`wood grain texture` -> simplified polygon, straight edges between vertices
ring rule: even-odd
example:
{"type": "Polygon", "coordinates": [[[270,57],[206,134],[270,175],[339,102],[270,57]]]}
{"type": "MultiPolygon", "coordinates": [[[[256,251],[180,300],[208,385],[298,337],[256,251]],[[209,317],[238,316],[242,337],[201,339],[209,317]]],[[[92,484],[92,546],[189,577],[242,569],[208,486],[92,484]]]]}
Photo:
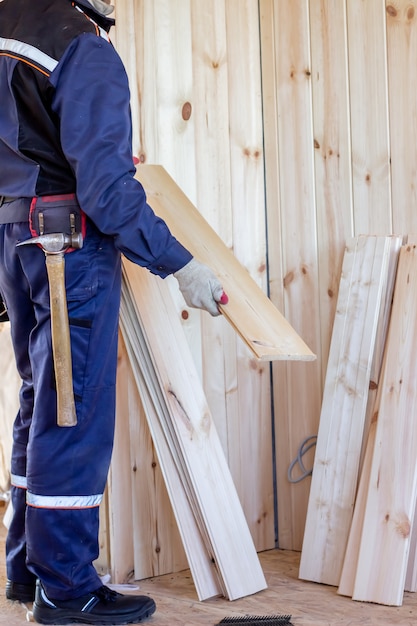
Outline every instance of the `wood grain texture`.
{"type": "MultiPolygon", "coordinates": [[[[160,417],[164,407],[161,401],[158,385],[153,374],[152,365],[142,332],[137,322],[137,315],[132,305],[128,290],[124,289],[121,305],[121,327],[130,359],[133,374],[142,403],[165,483],[196,590],[199,599],[202,600],[222,594],[222,587],[214,568],[211,556],[207,551],[201,531],[196,518],[194,509],[182,481],[180,470],[172,454],[160,417]]],[[[149,554],[149,547],[146,547],[143,559],[149,554]]]]}
{"type": "MultiPolygon", "coordinates": [[[[123,380],[124,390],[123,399],[126,405],[127,413],[123,430],[125,440],[118,453],[124,454],[123,463],[129,467],[129,476],[127,480],[131,486],[131,500],[128,506],[128,514],[131,518],[133,545],[129,560],[134,559],[134,572],[137,579],[178,571],[187,567],[187,563],[163,477],[151,436],[141,398],[135,381],[135,377],[127,351],[124,345],[124,366],[118,377],[123,380]]],[[[112,552],[118,551],[116,543],[112,552]]],[[[127,541],[131,537],[126,533],[127,541]]]]}
{"type": "MultiPolygon", "coordinates": [[[[226,0],[225,7],[227,47],[231,190],[232,246],[233,254],[263,294],[267,294],[268,286],[266,247],[266,228],[262,112],[261,67],[260,57],[258,5],[251,0],[226,0]],[[243,89],[246,98],[240,97],[243,89]]],[[[258,550],[274,546],[275,527],[274,512],[273,455],[264,455],[263,450],[270,448],[272,440],[270,370],[269,363],[257,359],[248,345],[239,337],[236,343],[235,353],[237,393],[237,410],[228,416],[228,460],[244,511],[258,550]]]]}
{"type": "Polygon", "coordinates": [[[132,491],[132,474],[130,460],[130,455],[125,453],[129,448],[129,414],[130,410],[129,395],[129,387],[130,367],[123,339],[119,332],[118,359],[118,364],[116,384],[116,416],[114,445],[107,486],[107,531],[111,578],[112,582],[117,584],[126,582],[134,570],[134,550],[136,529],[133,524],[133,509],[134,495],[132,491]]]}
{"type": "Polygon", "coordinates": [[[399,253],[397,247],[392,247],[392,257],[390,263],[389,281],[382,313],[380,317],[375,343],[365,420],[359,469],[359,476],[358,487],[354,502],[354,509],[339,582],[338,593],[342,595],[352,596],[356,572],[358,556],[368,489],[370,472],[375,441],[376,425],[378,417],[378,391],[381,379],[385,350],[386,338],[391,314],[392,298],[396,276],[399,253]]]}
{"type": "Polygon", "coordinates": [[[378,415],[375,440],[353,596],[355,600],[368,601],[397,606],[402,604],[412,523],[416,499],[417,453],[417,429],[414,416],[417,409],[415,389],[416,370],[415,349],[417,338],[417,328],[414,322],[417,315],[417,250],[415,245],[411,244],[401,248],[390,324],[387,341],[383,374],[379,390],[378,415]],[[381,574],[375,577],[375,571],[381,574]]]}
{"type": "Polygon", "coordinates": [[[258,359],[263,360],[285,359],[314,360],[315,356],[296,332],[249,275],[236,258],[204,220],[197,210],[162,166],[149,165],[139,167],[136,176],[146,191],[148,202],[155,212],[159,216],[167,223],[171,231],[190,251],[197,259],[211,267],[218,277],[229,297],[229,304],[220,307],[223,315],[247,344],[258,359]]]}
{"type": "Polygon", "coordinates": [[[417,54],[417,3],[413,0],[397,0],[393,2],[386,0],[386,21],[388,80],[388,102],[390,137],[391,181],[393,204],[392,212],[393,232],[406,233],[417,232],[417,217],[415,209],[417,198],[417,173],[414,165],[417,158],[417,143],[410,139],[416,132],[417,106],[415,96],[417,81],[417,69],[414,60],[417,54]]]}
{"type": "Polygon", "coordinates": [[[347,9],[348,57],[352,158],[352,175],[354,214],[354,235],[366,233],[386,235],[392,233],[392,217],[390,175],[390,146],[388,124],[388,101],[386,39],[386,21],[385,0],[349,0],[346,5],[347,9]]]}
{"type": "MultiPolygon", "coordinates": [[[[311,62],[309,46],[309,3],[301,0],[290,2],[260,1],[261,27],[267,34],[266,40],[261,36],[263,66],[264,112],[265,122],[276,134],[265,134],[265,170],[268,183],[267,196],[268,252],[271,298],[319,358],[316,363],[273,363],[273,389],[275,420],[275,444],[277,468],[279,545],[284,548],[301,549],[310,483],[309,478],[295,485],[287,481],[287,471],[303,440],[317,432],[320,410],[322,387],[320,360],[321,338],[318,275],[317,227],[314,182],[314,147],[311,139],[313,131],[311,77],[311,62]]],[[[306,459],[307,466],[312,461],[313,452],[306,459]]]]}
{"type": "Polygon", "coordinates": [[[358,479],[374,353],[380,320],[386,318],[385,304],[391,302],[392,288],[392,264],[396,265],[396,255],[402,243],[401,238],[362,236],[349,241],[346,247],[326,377],[313,471],[300,568],[300,578],[338,586],[353,512],[358,479]]]}
{"type": "MultiPolygon", "coordinates": [[[[148,371],[153,364],[156,386],[153,393],[158,395],[161,408],[159,415],[168,444],[204,539],[228,598],[235,599],[255,592],[265,588],[266,584],[253,543],[200,383],[178,319],[173,314],[173,306],[165,282],[153,277],[146,271],[126,261],[123,265],[125,281],[125,292],[127,280],[141,328],[145,330],[146,344],[149,351],[148,371]]],[[[162,465],[165,457],[159,457],[162,465]]]]}
{"type": "Polygon", "coordinates": [[[347,43],[346,0],[310,0],[311,67],[314,146],[315,188],[317,212],[317,234],[319,257],[319,278],[322,376],[324,381],[330,345],[331,331],[334,320],[342,264],[346,240],[353,236],[353,205],[351,179],[351,160],[349,114],[349,87],[347,77],[347,43]]]}
{"type": "MultiPolygon", "coordinates": [[[[344,242],[350,235],[407,233],[415,226],[415,92],[416,0],[255,0],[231,2],[224,0],[118,0],[116,8],[116,45],[126,64],[131,83],[134,151],[143,163],[158,163],[165,167],[230,249],[244,250],[248,230],[232,198],[254,201],[251,214],[246,203],[243,213],[257,237],[250,241],[250,274],[263,285],[261,230],[266,223],[268,288],[271,299],[318,357],[316,363],[273,362],[274,443],[277,453],[278,529],[280,546],[300,549],[308,498],[309,479],[295,486],[287,482],[287,469],[303,438],[317,432],[344,242]],[[260,177],[259,124],[263,124],[264,183],[260,177]],[[258,99],[257,45],[261,46],[262,98],[258,99]]],[[[267,386],[256,379],[263,377],[240,345],[231,328],[185,308],[180,298],[175,302],[200,374],[243,499],[245,487],[239,465],[246,454],[261,456],[250,445],[251,430],[238,431],[239,414],[248,406],[248,394],[240,390],[247,381],[257,416],[264,409],[267,386]]],[[[257,473],[251,493],[265,489],[257,473]]],[[[259,420],[259,429],[264,429],[268,415],[259,420]]],[[[260,509],[247,512],[256,519],[260,509]]]]}
{"type": "MultiPolygon", "coordinates": [[[[249,270],[257,282],[261,276],[262,289],[266,290],[265,233],[258,216],[264,215],[262,154],[253,157],[262,142],[262,110],[260,96],[260,72],[256,58],[259,52],[256,2],[236,2],[228,19],[225,0],[183,2],[122,0],[116,8],[117,34],[116,45],[126,64],[131,81],[134,152],[142,163],[162,164],[231,250],[238,234],[249,270]],[[244,108],[236,87],[242,75],[248,90],[244,108]],[[231,167],[240,184],[231,198],[231,167]],[[243,146],[241,151],[236,147],[231,161],[231,140],[243,146]],[[245,219],[241,218],[241,198],[245,201],[245,219]],[[251,65],[250,77],[244,69],[249,61],[251,65]],[[233,135],[229,120],[233,115],[233,135]],[[252,146],[248,155],[246,145],[252,146]]],[[[217,320],[186,306],[175,282],[172,278],[172,294],[210,406],[258,550],[275,546],[273,509],[273,480],[271,443],[271,415],[268,366],[258,362],[225,319],[217,320]],[[242,419],[249,426],[241,429],[242,419]]]]}

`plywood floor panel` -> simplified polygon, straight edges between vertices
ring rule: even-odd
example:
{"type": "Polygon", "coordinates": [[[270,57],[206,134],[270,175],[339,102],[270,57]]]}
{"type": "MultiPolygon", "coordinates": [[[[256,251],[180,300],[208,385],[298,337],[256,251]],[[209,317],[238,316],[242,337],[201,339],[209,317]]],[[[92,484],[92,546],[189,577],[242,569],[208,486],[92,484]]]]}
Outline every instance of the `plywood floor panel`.
{"type": "MultiPolygon", "coordinates": [[[[268,589],[242,599],[231,602],[223,598],[216,598],[199,603],[189,570],[175,574],[152,578],[138,582],[140,593],[149,594],[156,600],[157,610],[153,617],[144,623],[150,626],[213,626],[226,616],[239,615],[291,614],[293,626],[369,626],[415,626],[417,619],[417,595],[406,591],[402,607],[389,607],[368,603],[356,602],[347,597],[338,596],[336,587],[298,580],[298,572],[300,553],[291,551],[272,550],[260,553],[260,560],[268,582],[268,589]]],[[[4,596],[5,574],[4,557],[0,561],[0,626],[27,626],[26,611],[25,606],[6,601],[4,596]]],[[[0,551],[4,555],[4,544],[6,531],[1,521],[5,508],[0,506],[0,551]]]]}

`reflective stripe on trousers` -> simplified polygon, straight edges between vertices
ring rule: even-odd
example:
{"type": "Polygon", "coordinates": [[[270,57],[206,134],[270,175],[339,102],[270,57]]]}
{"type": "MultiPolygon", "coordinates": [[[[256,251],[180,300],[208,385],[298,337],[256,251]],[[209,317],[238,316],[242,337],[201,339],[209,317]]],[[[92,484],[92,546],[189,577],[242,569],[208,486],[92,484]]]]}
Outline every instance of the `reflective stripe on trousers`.
{"type": "MultiPolygon", "coordinates": [[[[100,494],[88,496],[44,496],[27,492],[26,499],[26,503],[30,506],[34,506],[40,508],[75,508],[89,508],[100,505],[102,500],[103,494],[100,494]]],[[[27,489],[27,477],[11,474],[11,482],[12,486],[23,489],[27,489]]]]}
{"type": "Polygon", "coordinates": [[[7,540],[7,575],[18,582],[24,582],[33,574],[41,578],[50,597],[64,599],[92,591],[101,583],[92,564],[98,555],[98,505],[105,487],[113,443],[118,322],[121,278],[119,252],[115,249],[112,237],[103,237],[89,222],[83,248],[65,255],[66,286],[70,326],[74,387],[78,422],[75,427],[59,428],[56,423],[56,397],[51,347],[49,297],[44,254],[38,246],[23,246],[16,249],[16,242],[30,238],[28,225],[23,223],[0,226],[0,288],[8,308],[17,366],[22,380],[19,412],[15,421],[13,437],[12,470],[14,476],[27,478],[27,492],[23,483],[12,488],[14,514],[7,540]],[[31,506],[24,506],[26,495],[31,506]],[[22,557],[27,550],[26,566],[22,557]]]}

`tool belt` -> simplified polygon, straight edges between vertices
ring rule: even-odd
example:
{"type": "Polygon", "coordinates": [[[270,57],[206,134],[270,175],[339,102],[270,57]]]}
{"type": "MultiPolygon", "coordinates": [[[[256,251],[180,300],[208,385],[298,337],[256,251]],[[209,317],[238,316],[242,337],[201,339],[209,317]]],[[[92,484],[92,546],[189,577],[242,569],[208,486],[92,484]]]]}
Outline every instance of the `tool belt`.
{"type": "MultiPolygon", "coordinates": [[[[9,224],[23,222],[28,222],[32,237],[54,233],[72,234],[81,232],[84,240],[86,229],[86,216],[79,205],[75,194],[64,194],[60,195],[30,198],[13,198],[5,196],[0,196],[0,224],[9,224]]],[[[9,320],[7,309],[0,293],[0,323],[4,322],[9,320]]],[[[75,248],[68,248],[65,252],[70,252],[75,248]]]]}
{"type": "Polygon", "coordinates": [[[15,198],[4,196],[0,196],[0,225],[5,224],[21,222],[28,222],[29,218],[29,213],[31,198],[15,198]]]}
{"type": "Polygon", "coordinates": [[[0,195],[0,208],[3,204],[8,203],[9,203],[15,200],[15,198],[13,197],[4,196],[0,195]]]}
{"type": "Polygon", "coordinates": [[[80,231],[85,237],[86,217],[79,205],[75,194],[63,194],[30,198],[14,198],[0,195],[0,225],[23,222],[28,222],[32,236],[38,236],[43,234],[56,233],[72,234],[80,231]]]}
{"type": "Polygon", "coordinates": [[[30,205],[29,216],[29,225],[32,236],[34,237],[47,234],[56,233],[72,234],[81,232],[84,239],[86,228],[86,216],[79,205],[75,194],[63,194],[59,195],[37,197],[33,198],[30,205]]]}

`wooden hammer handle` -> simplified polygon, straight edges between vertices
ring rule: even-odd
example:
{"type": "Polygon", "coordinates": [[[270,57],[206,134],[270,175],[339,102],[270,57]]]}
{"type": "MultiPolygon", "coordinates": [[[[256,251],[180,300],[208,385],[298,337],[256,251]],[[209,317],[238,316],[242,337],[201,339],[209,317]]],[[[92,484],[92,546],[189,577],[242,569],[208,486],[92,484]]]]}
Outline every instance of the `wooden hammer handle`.
{"type": "Polygon", "coordinates": [[[64,253],[57,254],[46,254],[46,266],[48,275],[50,295],[50,303],[52,346],[55,374],[57,395],[57,422],[59,426],[74,426],[77,422],[73,390],[72,365],[70,337],[65,281],[65,268],[64,253]]]}

